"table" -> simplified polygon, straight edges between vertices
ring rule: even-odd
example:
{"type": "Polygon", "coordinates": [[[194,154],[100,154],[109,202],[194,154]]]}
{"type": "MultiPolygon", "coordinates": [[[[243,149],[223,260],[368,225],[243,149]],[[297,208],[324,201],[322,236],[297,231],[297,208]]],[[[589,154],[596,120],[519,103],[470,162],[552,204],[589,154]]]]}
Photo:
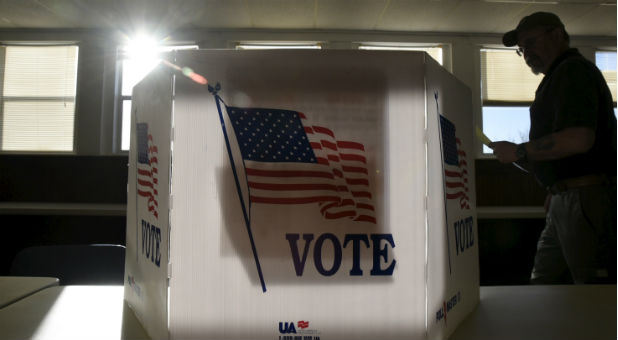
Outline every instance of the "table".
{"type": "Polygon", "coordinates": [[[57,286],[45,289],[10,305],[0,310],[0,339],[149,339],[148,335],[123,299],[124,291],[124,286],[57,286]]]}
{"type": "Polygon", "coordinates": [[[4,307],[41,290],[53,286],[57,286],[59,282],[58,278],[44,277],[28,277],[6,276],[2,276],[0,279],[0,308],[4,307]]]}
{"type": "Polygon", "coordinates": [[[481,287],[480,292],[481,303],[475,309],[459,326],[449,339],[612,339],[616,339],[617,332],[616,311],[617,304],[616,285],[562,285],[560,286],[521,286],[481,287]]]}
{"type": "MultiPolygon", "coordinates": [[[[524,286],[480,287],[481,302],[449,338],[454,339],[616,339],[616,285],[589,285],[585,286],[524,286]]],[[[55,286],[35,293],[0,310],[0,339],[23,339],[28,338],[49,339],[148,339],[147,334],[123,298],[124,291],[122,286],[55,286]]]]}

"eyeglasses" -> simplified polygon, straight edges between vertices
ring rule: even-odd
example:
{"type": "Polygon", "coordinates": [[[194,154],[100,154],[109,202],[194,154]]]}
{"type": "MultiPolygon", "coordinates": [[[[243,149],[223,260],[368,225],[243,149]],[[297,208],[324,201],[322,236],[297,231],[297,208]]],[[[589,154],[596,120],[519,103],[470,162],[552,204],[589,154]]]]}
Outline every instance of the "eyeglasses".
{"type": "Polygon", "coordinates": [[[547,29],[543,32],[533,37],[526,39],[520,47],[516,49],[516,52],[519,57],[523,56],[525,50],[530,48],[535,45],[538,39],[539,38],[544,35],[554,30],[556,28],[549,28],[551,29],[547,29]]]}

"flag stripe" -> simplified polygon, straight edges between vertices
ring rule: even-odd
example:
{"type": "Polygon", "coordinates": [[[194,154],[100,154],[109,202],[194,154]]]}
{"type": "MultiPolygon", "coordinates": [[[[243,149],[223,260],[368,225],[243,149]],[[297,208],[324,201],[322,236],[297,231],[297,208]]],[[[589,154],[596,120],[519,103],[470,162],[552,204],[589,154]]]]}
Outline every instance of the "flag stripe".
{"type": "Polygon", "coordinates": [[[356,207],[360,209],[364,209],[373,211],[375,210],[373,206],[369,204],[362,203],[358,203],[357,202],[356,207]]]}
{"type": "MultiPolygon", "coordinates": [[[[285,184],[263,183],[258,183],[250,181],[248,184],[250,188],[262,189],[264,190],[287,191],[292,191],[315,190],[341,191],[341,187],[335,185],[327,184],[285,184]]],[[[348,189],[344,187],[345,191],[348,189]]]]}
{"type": "Polygon", "coordinates": [[[365,157],[360,155],[352,154],[340,154],[342,160],[350,161],[354,161],[361,162],[365,164],[367,163],[367,161],[365,157]]]}
{"type": "Polygon", "coordinates": [[[328,219],[337,219],[345,217],[353,217],[357,215],[355,211],[353,210],[346,210],[348,211],[336,212],[338,213],[325,212],[325,217],[328,219]]]}
{"type": "Polygon", "coordinates": [[[152,182],[145,180],[138,179],[137,181],[139,185],[151,188],[155,187],[154,186],[152,182]]]}
{"type": "Polygon", "coordinates": [[[330,178],[334,178],[333,174],[325,171],[313,171],[291,170],[264,170],[252,168],[246,168],[247,175],[253,176],[276,177],[311,177],[330,178]]]}
{"type": "Polygon", "coordinates": [[[365,145],[356,142],[344,141],[338,141],[337,144],[338,147],[341,148],[355,149],[363,151],[365,151],[364,146],[365,145]]]}
{"type": "Polygon", "coordinates": [[[354,179],[346,178],[346,183],[350,185],[360,185],[369,186],[369,182],[368,179],[354,179]]]}
{"type": "Polygon", "coordinates": [[[353,191],[351,192],[352,196],[357,197],[363,197],[370,198],[372,197],[371,193],[370,193],[366,191],[353,191]]]}
{"type": "Polygon", "coordinates": [[[463,177],[463,176],[462,172],[455,171],[445,170],[445,173],[447,177],[463,177]]]}
{"type": "Polygon", "coordinates": [[[347,166],[343,165],[342,168],[343,171],[357,173],[361,173],[368,174],[368,170],[366,168],[360,167],[347,166]]]}
{"type": "Polygon", "coordinates": [[[334,155],[328,155],[327,158],[330,161],[335,162],[339,162],[340,160],[338,156],[334,155]]]}
{"type": "Polygon", "coordinates": [[[361,221],[375,223],[373,224],[377,223],[377,221],[375,217],[366,215],[360,215],[353,220],[357,221],[361,221]]]}
{"type": "Polygon", "coordinates": [[[335,143],[325,140],[321,140],[321,145],[326,148],[334,151],[338,151],[337,145],[335,143]]]}
{"type": "Polygon", "coordinates": [[[153,175],[152,174],[152,172],[147,170],[137,168],[139,169],[137,169],[138,175],[149,176],[153,175]]]}
{"type": "Polygon", "coordinates": [[[446,182],[447,189],[448,188],[455,188],[459,187],[464,188],[464,183],[460,182],[446,182]]]}
{"type": "Polygon", "coordinates": [[[299,197],[268,197],[254,196],[250,196],[252,202],[257,203],[280,204],[301,204],[321,202],[328,201],[339,201],[339,196],[321,196],[299,197]]]}
{"type": "Polygon", "coordinates": [[[354,202],[351,200],[345,200],[340,203],[341,202],[334,202],[324,205],[320,210],[320,212],[324,214],[324,213],[333,208],[345,207],[350,206],[354,206],[354,202]]]}
{"type": "Polygon", "coordinates": [[[468,181],[467,174],[468,176],[467,166],[466,153],[462,148],[462,140],[456,136],[456,130],[455,125],[442,115],[440,117],[440,125],[442,141],[442,148],[444,164],[445,196],[447,200],[459,199],[459,206],[463,209],[469,209],[469,197],[465,194],[469,190],[467,185],[468,181]]]}
{"type": "Polygon", "coordinates": [[[333,138],[335,138],[335,136],[333,132],[329,129],[324,127],[318,126],[313,126],[313,129],[315,133],[319,133],[328,135],[333,138]]]}
{"type": "Polygon", "coordinates": [[[158,194],[156,187],[158,184],[158,178],[155,176],[159,173],[157,168],[158,160],[157,156],[158,152],[158,147],[153,143],[154,139],[152,135],[148,133],[148,124],[144,123],[137,123],[137,151],[138,155],[137,160],[137,188],[138,196],[147,198],[146,206],[148,207],[148,211],[158,218],[158,214],[157,210],[158,204],[156,198],[158,194]]]}

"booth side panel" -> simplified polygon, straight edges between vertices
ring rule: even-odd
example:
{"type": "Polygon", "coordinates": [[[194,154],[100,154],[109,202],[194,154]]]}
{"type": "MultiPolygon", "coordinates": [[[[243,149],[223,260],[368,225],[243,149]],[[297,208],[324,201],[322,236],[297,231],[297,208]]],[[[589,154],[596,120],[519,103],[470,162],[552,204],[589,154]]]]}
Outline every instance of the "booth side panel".
{"type": "Polygon", "coordinates": [[[369,338],[424,338],[425,322],[424,123],[424,86],[421,54],[342,51],[180,51],[176,62],[206,77],[212,85],[221,83],[219,112],[215,98],[204,86],[178,77],[174,113],[175,131],[173,169],[172,251],[173,274],[170,280],[170,330],[172,338],[234,338],[275,339],[300,336],[304,339],[369,338]],[[293,142],[302,150],[297,153],[285,141],[293,142]],[[302,154],[308,147],[315,160],[302,154]]]}
{"type": "Polygon", "coordinates": [[[447,338],[463,319],[473,310],[479,299],[479,279],[474,160],[471,93],[469,89],[431,59],[427,57],[426,70],[426,91],[428,138],[427,146],[428,176],[428,289],[427,322],[429,338],[447,338]]]}
{"type": "Polygon", "coordinates": [[[125,298],[150,336],[154,338],[168,338],[167,285],[169,241],[170,151],[171,112],[172,108],[172,78],[167,70],[159,66],[137,85],[133,88],[131,115],[131,140],[129,156],[129,177],[127,211],[127,227],[125,271],[125,298]]]}

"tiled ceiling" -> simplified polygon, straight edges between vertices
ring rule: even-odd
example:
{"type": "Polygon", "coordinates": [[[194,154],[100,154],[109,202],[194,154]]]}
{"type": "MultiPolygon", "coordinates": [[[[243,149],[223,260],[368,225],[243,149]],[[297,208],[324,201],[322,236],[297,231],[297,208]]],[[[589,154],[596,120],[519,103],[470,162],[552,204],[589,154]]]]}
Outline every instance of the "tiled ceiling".
{"type": "Polygon", "coordinates": [[[558,0],[554,1],[514,0],[6,0],[0,2],[0,28],[102,28],[126,31],[141,28],[169,32],[185,29],[203,28],[208,29],[362,30],[381,31],[472,33],[502,33],[514,27],[522,16],[537,11],[552,11],[562,18],[571,35],[616,36],[616,19],[617,9],[615,0],[558,0]]]}

